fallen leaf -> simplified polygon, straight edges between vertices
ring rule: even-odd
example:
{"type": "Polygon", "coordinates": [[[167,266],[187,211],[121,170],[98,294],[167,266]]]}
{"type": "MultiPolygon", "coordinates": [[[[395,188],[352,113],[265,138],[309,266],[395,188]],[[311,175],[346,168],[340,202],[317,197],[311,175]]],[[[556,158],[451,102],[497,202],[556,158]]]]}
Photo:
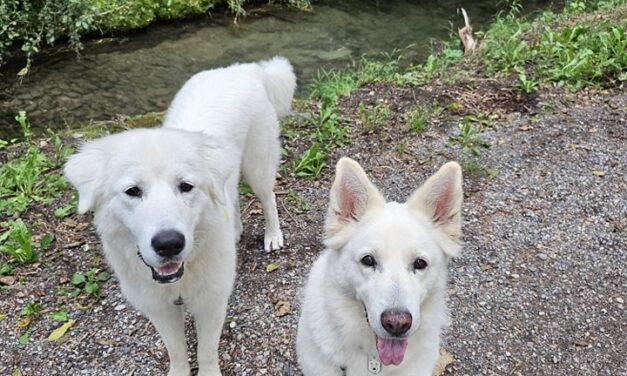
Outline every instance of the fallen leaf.
{"type": "Polygon", "coordinates": [[[433,375],[435,376],[439,376],[443,374],[446,369],[447,366],[451,364],[454,360],[451,354],[446,351],[445,349],[441,348],[440,348],[438,361],[437,362],[433,375]]]}
{"type": "Polygon", "coordinates": [[[19,328],[23,328],[28,327],[31,321],[30,318],[26,317],[27,318],[23,318],[19,320],[18,319],[17,326],[19,328]]]}
{"type": "Polygon", "coordinates": [[[279,268],[279,265],[275,263],[271,263],[266,266],[266,272],[269,273],[273,272],[279,268]]]}
{"type": "Polygon", "coordinates": [[[60,339],[60,338],[64,336],[68,329],[72,327],[76,321],[77,320],[69,320],[69,321],[65,323],[56,329],[49,335],[48,340],[51,341],[56,341],[60,339]]]}
{"type": "Polygon", "coordinates": [[[1,321],[7,317],[7,314],[0,314],[0,321],[1,321]]]}
{"type": "Polygon", "coordinates": [[[603,177],[605,174],[605,172],[599,170],[595,170],[594,172],[593,170],[593,174],[598,177],[603,177]]]}
{"type": "Polygon", "coordinates": [[[275,316],[280,317],[282,317],[291,313],[291,306],[289,302],[287,301],[278,301],[275,305],[275,316]]]}
{"type": "Polygon", "coordinates": [[[23,374],[20,369],[16,369],[12,372],[11,376],[23,376],[23,374]]]}
{"type": "Polygon", "coordinates": [[[28,328],[23,334],[19,336],[18,340],[19,344],[24,345],[28,344],[29,340],[30,342],[30,337],[32,333],[32,328],[28,328]]]}

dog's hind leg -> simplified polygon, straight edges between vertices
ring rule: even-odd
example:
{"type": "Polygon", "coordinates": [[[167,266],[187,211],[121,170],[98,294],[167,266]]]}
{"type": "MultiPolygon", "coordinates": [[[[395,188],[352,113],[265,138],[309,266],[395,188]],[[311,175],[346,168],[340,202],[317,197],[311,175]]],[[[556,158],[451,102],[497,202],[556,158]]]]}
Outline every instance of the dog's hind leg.
{"type": "Polygon", "coordinates": [[[239,197],[239,190],[238,185],[240,176],[239,175],[239,171],[235,171],[228,177],[226,185],[227,193],[232,205],[234,226],[235,242],[236,244],[240,241],[243,228],[241,220],[241,213],[239,197]]]}
{"type": "MultiPolygon", "coordinates": [[[[283,235],[280,228],[275,195],[273,191],[280,157],[280,146],[278,138],[278,122],[275,116],[270,116],[264,120],[270,124],[266,126],[260,125],[249,134],[246,147],[244,153],[242,171],[244,179],[248,182],[262,204],[265,223],[264,247],[265,251],[277,250],[283,246],[283,235]]],[[[260,118],[260,122],[265,121],[260,118]]]]}
{"type": "Polygon", "coordinates": [[[145,312],[159,333],[167,349],[170,361],[170,368],[168,376],[189,376],[191,371],[188,361],[187,346],[184,328],[184,312],[182,306],[178,306],[173,304],[164,304],[154,309],[149,312],[145,312]]]}

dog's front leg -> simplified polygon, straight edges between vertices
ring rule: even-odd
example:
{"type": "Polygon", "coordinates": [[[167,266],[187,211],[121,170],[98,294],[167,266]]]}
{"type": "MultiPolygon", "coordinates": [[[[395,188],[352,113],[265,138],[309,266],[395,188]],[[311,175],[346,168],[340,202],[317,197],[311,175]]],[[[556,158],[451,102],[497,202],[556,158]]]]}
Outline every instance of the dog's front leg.
{"type": "Polygon", "coordinates": [[[221,372],[219,366],[218,349],[219,341],[226,313],[227,301],[226,297],[214,297],[203,301],[208,302],[214,302],[217,304],[205,305],[191,305],[190,309],[195,318],[198,341],[198,349],[197,354],[199,369],[198,376],[220,376],[221,372]]]}
{"type": "Polygon", "coordinates": [[[168,376],[189,376],[191,371],[188,360],[187,347],[184,328],[184,307],[171,304],[160,306],[160,307],[151,312],[145,312],[159,333],[167,349],[170,361],[170,368],[168,376]]]}

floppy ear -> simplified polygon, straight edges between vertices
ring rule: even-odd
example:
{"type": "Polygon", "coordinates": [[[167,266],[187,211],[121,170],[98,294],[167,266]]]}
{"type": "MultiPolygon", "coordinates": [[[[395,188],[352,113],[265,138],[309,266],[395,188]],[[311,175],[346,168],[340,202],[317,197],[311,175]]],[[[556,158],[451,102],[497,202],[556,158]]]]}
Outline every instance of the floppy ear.
{"type": "Polygon", "coordinates": [[[368,211],[375,207],[380,207],[385,205],[385,200],[376,187],[372,184],[359,164],[350,158],[341,158],[337,164],[336,169],[336,176],[331,189],[329,206],[326,223],[326,227],[327,237],[332,236],[343,229],[347,224],[352,223],[359,222],[368,211]]]}
{"type": "Polygon", "coordinates": [[[101,139],[85,143],[80,149],[79,152],[71,156],[66,163],[64,169],[64,175],[77,190],[79,194],[78,213],[82,214],[97,206],[102,194],[102,186],[101,182],[105,164],[108,157],[105,146],[101,139]]]}
{"type": "Polygon", "coordinates": [[[421,212],[427,215],[436,227],[442,231],[450,241],[456,244],[456,246],[450,245],[443,248],[452,256],[456,254],[461,240],[461,207],[463,199],[462,182],[462,173],[461,168],[457,162],[449,162],[443,166],[418,189],[412,195],[407,202],[410,208],[421,212]]]}
{"type": "MultiPolygon", "coordinates": [[[[197,137],[201,139],[198,153],[203,159],[206,169],[203,173],[208,173],[208,182],[209,188],[207,193],[216,205],[226,206],[228,194],[228,180],[231,175],[237,168],[233,163],[219,158],[220,156],[236,154],[228,150],[229,146],[224,144],[220,144],[215,140],[207,136],[202,133],[198,132],[197,137]]],[[[235,179],[239,179],[238,175],[235,179]]]]}

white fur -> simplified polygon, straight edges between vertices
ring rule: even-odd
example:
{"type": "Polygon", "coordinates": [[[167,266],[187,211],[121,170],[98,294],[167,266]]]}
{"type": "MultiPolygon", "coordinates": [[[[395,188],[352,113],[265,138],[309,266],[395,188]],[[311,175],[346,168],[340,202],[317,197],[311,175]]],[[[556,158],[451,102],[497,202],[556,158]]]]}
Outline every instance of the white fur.
{"type": "Polygon", "coordinates": [[[273,188],[279,157],[278,116],[288,114],[296,82],[291,66],[285,58],[277,58],[256,64],[240,64],[197,74],[187,82],[174,99],[163,128],[131,130],[86,143],[65,165],[65,175],[79,192],[78,211],[82,213],[94,208],[96,226],[102,241],[105,255],[118,278],[123,293],[129,301],[152,321],[166,345],[170,359],[170,376],[186,376],[190,374],[184,328],[184,307],[174,304],[180,297],[195,319],[198,338],[199,376],[220,375],[217,348],[228,300],[235,277],[235,241],[241,232],[237,185],[241,171],[262,202],[266,221],[265,249],[277,249],[283,242],[278,220],[273,188]],[[152,247],[153,236],[163,230],[176,230],[185,236],[185,248],[173,259],[159,256],[152,247]],[[183,263],[185,271],[181,279],[171,284],[157,284],[148,265],[157,269],[172,262],[183,263]],[[140,198],[126,194],[129,187],[139,187],[143,193],[140,198]],[[191,184],[194,188],[188,192],[181,190],[181,183],[191,184]]]}
{"type": "Polygon", "coordinates": [[[169,109],[164,122],[164,127],[203,132],[232,147],[234,153],[228,159],[242,162],[234,167],[227,181],[226,192],[237,209],[235,220],[237,240],[241,233],[237,184],[240,177],[240,168],[245,181],[249,183],[262,204],[266,226],[264,241],[264,247],[267,251],[283,247],[283,236],[280,228],[273,188],[280,157],[278,118],[288,114],[296,85],[296,79],[291,66],[286,58],[276,57],[270,60],[257,63],[236,64],[223,68],[200,72],[189,79],[176,95],[169,109]]]}
{"type": "Polygon", "coordinates": [[[397,366],[382,366],[379,376],[431,376],[437,360],[440,331],[447,321],[445,302],[448,259],[459,252],[461,240],[460,217],[462,198],[462,179],[459,165],[453,162],[446,164],[420,188],[416,190],[406,203],[386,202],[358,164],[346,157],[338,162],[335,181],[331,190],[325,237],[326,250],[315,262],[306,285],[303,307],[298,329],[297,346],[298,359],[305,376],[340,376],[344,367],[347,376],[364,376],[372,374],[366,369],[370,358],[378,359],[376,336],[389,337],[380,321],[381,313],[388,309],[402,309],[410,312],[413,318],[411,327],[407,333],[408,345],[403,362],[397,366]],[[373,255],[377,264],[375,268],[364,266],[360,260],[366,255],[373,255]],[[413,264],[417,257],[429,262],[424,270],[413,269],[413,264]]]}
{"type": "Polygon", "coordinates": [[[229,168],[222,161],[227,160],[232,151],[223,145],[217,145],[202,134],[170,129],[136,129],[101,138],[83,145],[79,152],[70,158],[65,168],[65,176],[79,190],[79,212],[95,209],[95,223],[103,245],[105,255],[120,282],[121,289],[127,299],[150,319],[162,337],[170,357],[170,376],[188,376],[190,372],[184,328],[184,307],[173,304],[180,296],[196,320],[198,337],[198,358],[201,375],[220,375],[217,350],[228,299],[234,281],[236,256],[233,225],[229,211],[232,206],[219,204],[229,168]],[[186,245],[179,258],[186,268],[182,278],[175,283],[163,285],[154,281],[150,270],[137,255],[138,250],[146,262],[156,268],[166,262],[151,249],[150,240],[159,230],[176,229],[185,235],[186,245]],[[125,192],[131,186],[140,187],[143,193],[141,198],[128,196],[125,192]],[[180,192],[180,182],[190,183],[195,187],[189,192],[180,192]]]}

